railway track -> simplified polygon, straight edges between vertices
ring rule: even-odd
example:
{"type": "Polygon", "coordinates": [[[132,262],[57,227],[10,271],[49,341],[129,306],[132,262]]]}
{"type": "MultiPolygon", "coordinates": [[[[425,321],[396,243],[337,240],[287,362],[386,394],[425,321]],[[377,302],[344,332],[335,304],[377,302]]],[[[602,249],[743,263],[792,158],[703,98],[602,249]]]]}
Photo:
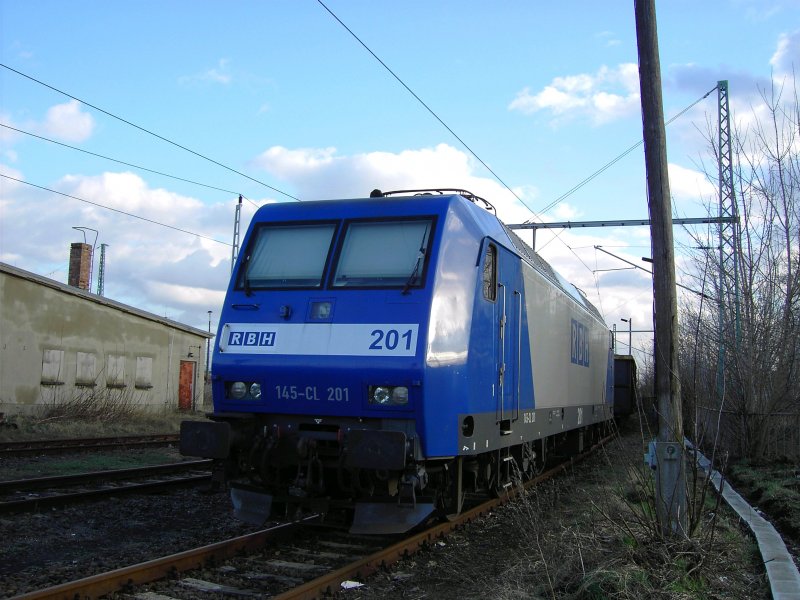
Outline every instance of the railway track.
{"type": "MultiPolygon", "coordinates": [[[[453,531],[510,501],[524,489],[521,485],[510,489],[502,497],[488,500],[462,513],[451,521],[435,524],[419,533],[397,537],[353,535],[326,527],[319,515],[311,515],[298,522],[284,524],[248,535],[18,596],[18,600],[82,598],[97,598],[117,592],[140,595],[148,593],[175,598],[193,598],[202,592],[213,593],[218,597],[271,597],[283,599],[314,598],[335,592],[347,581],[365,578],[380,568],[412,554],[446,536],[453,531]]],[[[568,461],[543,473],[525,484],[526,489],[553,477],[572,464],[568,461]]],[[[572,462],[585,459],[594,449],[572,459],[572,462]]]]}
{"type": "Polygon", "coordinates": [[[69,475],[4,481],[0,481],[0,514],[6,514],[40,510],[46,508],[62,506],[97,498],[135,493],[144,493],[161,489],[189,485],[210,481],[211,460],[198,460],[145,467],[102,471],[69,475]]]}
{"type": "Polygon", "coordinates": [[[54,454],[76,453],[101,450],[109,450],[142,447],[150,447],[174,445],[179,442],[179,434],[160,434],[152,435],[73,439],[38,440],[0,443],[0,458],[7,457],[18,457],[54,454]]]}

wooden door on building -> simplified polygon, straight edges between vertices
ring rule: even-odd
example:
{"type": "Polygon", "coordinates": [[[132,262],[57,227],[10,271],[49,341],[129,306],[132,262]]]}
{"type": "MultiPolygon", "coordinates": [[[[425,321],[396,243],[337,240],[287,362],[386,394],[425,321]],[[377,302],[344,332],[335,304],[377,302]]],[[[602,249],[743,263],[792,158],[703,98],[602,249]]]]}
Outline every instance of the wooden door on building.
{"type": "Polygon", "coordinates": [[[192,361],[180,361],[179,382],[179,410],[191,410],[193,407],[193,403],[195,380],[195,371],[196,363],[192,361]]]}

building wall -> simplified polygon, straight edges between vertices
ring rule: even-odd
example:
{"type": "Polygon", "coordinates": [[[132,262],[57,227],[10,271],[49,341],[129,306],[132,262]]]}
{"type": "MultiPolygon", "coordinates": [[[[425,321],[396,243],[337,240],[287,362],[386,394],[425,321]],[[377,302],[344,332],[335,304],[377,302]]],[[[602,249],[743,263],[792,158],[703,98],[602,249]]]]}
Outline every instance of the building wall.
{"type": "Polygon", "coordinates": [[[207,333],[139,310],[5,265],[0,266],[0,413],[31,413],[40,405],[100,394],[157,409],[177,409],[179,405],[179,384],[182,360],[195,370],[188,379],[194,389],[184,397],[186,408],[202,409],[207,333]]]}

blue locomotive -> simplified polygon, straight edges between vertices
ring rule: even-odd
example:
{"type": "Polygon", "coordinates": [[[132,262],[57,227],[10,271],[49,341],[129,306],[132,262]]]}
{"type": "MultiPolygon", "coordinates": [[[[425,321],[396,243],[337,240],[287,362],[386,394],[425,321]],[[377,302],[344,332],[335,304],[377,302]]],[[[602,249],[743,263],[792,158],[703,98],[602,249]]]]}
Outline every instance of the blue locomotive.
{"type": "Polygon", "coordinates": [[[237,516],[259,524],[278,508],[300,503],[324,511],[336,506],[352,507],[352,532],[401,532],[437,514],[460,513],[466,491],[500,492],[516,479],[534,476],[551,453],[581,452],[613,417],[613,353],[611,335],[595,307],[498,219],[490,203],[463,190],[415,190],[382,193],[376,189],[369,198],[273,204],[259,208],[245,236],[223,307],[214,349],[212,376],[214,411],[205,422],[183,422],[180,449],[186,455],[214,458],[229,485],[237,516]]]}

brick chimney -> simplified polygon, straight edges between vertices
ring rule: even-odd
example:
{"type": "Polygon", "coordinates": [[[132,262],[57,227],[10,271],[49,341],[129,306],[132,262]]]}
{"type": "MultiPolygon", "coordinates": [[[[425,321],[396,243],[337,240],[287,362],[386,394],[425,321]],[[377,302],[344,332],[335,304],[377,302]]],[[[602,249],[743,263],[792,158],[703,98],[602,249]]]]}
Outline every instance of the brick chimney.
{"type": "Polygon", "coordinates": [[[92,246],[85,243],[71,243],[68,281],[68,285],[89,291],[91,277],[91,268],[92,246]]]}

